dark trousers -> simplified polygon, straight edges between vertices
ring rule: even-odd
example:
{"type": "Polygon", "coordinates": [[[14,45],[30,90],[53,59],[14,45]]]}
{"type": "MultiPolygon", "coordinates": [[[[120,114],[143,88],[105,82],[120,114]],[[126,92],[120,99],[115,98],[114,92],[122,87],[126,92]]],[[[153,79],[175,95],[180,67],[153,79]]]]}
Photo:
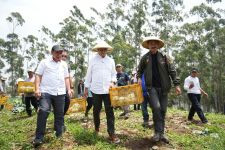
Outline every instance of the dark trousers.
{"type": "Polygon", "coordinates": [[[165,117],[167,109],[168,97],[168,95],[163,93],[161,89],[162,88],[156,88],[152,87],[152,88],[148,90],[148,92],[150,100],[150,106],[152,110],[153,118],[154,127],[155,133],[159,133],[162,134],[164,133],[165,121],[165,117]]]}
{"type": "Polygon", "coordinates": [[[93,97],[88,97],[87,100],[88,106],[87,104],[85,115],[88,115],[89,110],[92,108],[93,104],[93,97]]]}
{"type": "Polygon", "coordinates": [[[141,104],[134,104],[134,110],[140,110],[141,104]]]}
{"type": "Polygon", "coordinates": [[[65,98],[65,102],[64,111],[64,115],[65,115],[69,108],[70,102],[70,98],[68,94],[69,93],[66,93],[65,98]]]}
{"type": "Polygon", "coordinates": [[[148,107],[147,108],[148,104],[150,105],[149,97],[148,96],[144,96],[144,100],[142,104],[141,103],[142,114],[144,122],[148,122],[149,120],[148,107]]]}
{"type": "Polygon", "coordinates": [[[42,93],[41,96],[39,105],[39,109],[37,119],[36,138],[37,139],[43,139],[46,127],[46,124],[48,116],[51,111],[51,106],[53,106],[54,118],[54,130],[56,131],[56,135],[57,137],[61,136],[64,128],[64,111],[65,95],[60,95],[54,96],[47,93],[42,93]]]}
{"type": "Polygon", "coordinates": [[[100,114],[102,107],[102,102],[104,103],[106,116],[107,122],[107,131],[109,135],[113,135],[115,132],[115,126],[114,128],[115,123],[115,119],[114,115],[113,108],[111,105],[109,94],[96,94],[92,93],[93,97],[93,113],[95,128],[95,130],[99,130],[100,124],[100,114]]]}
{"type": "Polygon", "coordinates": [[[31,107],[31,104],[35,109],[37,112],[38,106],[37,100],[35,96],[30,96],[32,97],[25,97],[25,99],[26,111],[29,116],[31,116],[32,112],[31,107]]]}
{"type": "Polygon", "coordinates": [[[0,109],[1,111],[4,107],[4,105],[0,105],[0,109]]]}
{"type": "Polygon", "coordinates": [[[188,117],[189,120],[192,120],[194,116],[194,115],[196,111],[198,115],[202,122],[206,122],[207,121],[206,117],[205,117],[200,105],[201,94],[196,94],[188,93],[188,97],[191,102],[192,105],[191,106],[188,117]]]}

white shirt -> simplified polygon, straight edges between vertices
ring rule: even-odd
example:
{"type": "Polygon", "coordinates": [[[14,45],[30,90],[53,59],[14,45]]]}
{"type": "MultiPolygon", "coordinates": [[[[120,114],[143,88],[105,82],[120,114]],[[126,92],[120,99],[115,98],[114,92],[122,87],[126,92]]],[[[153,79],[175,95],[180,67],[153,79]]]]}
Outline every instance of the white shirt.
{"type": "Polygon", "coordinates": [[[185,79],[184,84],[184,89],[187,90],[187,93],[200,94],[201,94],[200,88],[201,90],[199,81],[198,77],[193,77],[189,76],[185,79]],[[195,86],[190,89],[189,88],[190,84],[192,84],[193,82],[194,85],[195,86]]]}
{"type": "Polygon", "coordinates": [[[116,76],[115,63],[113,59],[107,56],[107,55],[103,58],[98,54],[96,54],[92,59],[89,64],[86,76],[85,85],[86,88],[90,88],[91,91],[96,94],[108,94],[111,83],[112,82],[116,82],[116,76]]]}
{"type": "Polygon", "coordinates": [[[40,92],[43,93],[48,93],[52,95],[61,95],[66,94],[66,91],[65,78],[69,77],[68,68],[67,64],[63,61],[56,62],[51,58],[49,59],[45,59],[41,61],[37,69],[36,74],[40,75],[42,76],[40,86],[40,92]]]}
{"type": "Polygon", "coordinates": [[[29,82],[34,82],[35,80],[35,76],[31,77],[33,78],[28,78],[24,81],[29,82]]]}

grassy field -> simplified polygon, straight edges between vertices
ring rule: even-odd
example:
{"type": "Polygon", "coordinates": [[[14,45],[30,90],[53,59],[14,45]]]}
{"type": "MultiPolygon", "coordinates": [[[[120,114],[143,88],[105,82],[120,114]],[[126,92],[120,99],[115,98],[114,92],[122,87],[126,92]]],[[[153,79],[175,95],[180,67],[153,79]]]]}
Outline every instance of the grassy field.
{"type": "MultiPolygon", "coordinates": [[[[84,114],[82,113],[67,115],[65,120],[67,128],[67,130],[62,138],[55,138],[53,128],[53,116],[51,113],[48,119],[44,144],[36,149],[45,150],[71,150],[69,149],[78,150],[102,150],[114,149],[121,150],[125,149],[140,150],[159,149],[166,150],[170,149],[185,150],[203,150],[207,149],[212,150],[225,150],[225,115],[207,113],[206,116],[210,123],[208,124],[202,124],[196,115],[194,123],[186,120],[187,112],[175,109],[169,108],[167,113],[166,122],[166,131],[171,143],[167,144],[161,142],[153,144],[150,138],[153,133],[153,129],[147,129],[142,127],[142,118],[141,111],[131,111],[129,119],[125,120],[119,117],[121,110],[115,110],[116,124],[116,132],[121,141],[121,143],[117,145],[111,144],[108,139],[105,115],[104,111],[102,111],[100,133],[98,136],[94,134],[93,121],[91,113],[88,120],[84,120],[84,114]]],[[[27,117],[25,112],[14,114],[6,110],[2,110],[0,113],[0,150],[25,150],[34,149],[31,143],[34,137],[36,125],[36,119],[37,115],[35,114],[31,117],[27,117]]]]}

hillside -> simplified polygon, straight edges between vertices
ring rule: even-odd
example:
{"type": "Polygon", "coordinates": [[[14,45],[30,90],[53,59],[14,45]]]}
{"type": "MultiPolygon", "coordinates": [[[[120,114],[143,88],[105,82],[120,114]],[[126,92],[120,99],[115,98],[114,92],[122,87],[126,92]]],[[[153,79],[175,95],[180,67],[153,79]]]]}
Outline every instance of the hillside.
{"type": "MultiPolygon", "coordinates": [[[[45,139],[45,143],[37,149],[44,150],[64,150],[77,149],[81,150],[110,149],[117,149],[147,150],[152,149],[171,150],[169,149],[186,150],[201,150],[205,149],[216,150],[225,150],[225,115],[207,113],[206,116],[210,123],[208,124],[203,124],[198,121],[197,115],[194,122],[190,122],[186,120],[187,112],[171,108],[169,107],[166,120],[166,131],[169,138],[171,140],[170,144],[161,143],[152,143],[150,139],[153,132],[153,129],[147,129],[142,127],[142,118],[141,111],[131,111],[130,118],[126,120],[119,118],[120,110],[115,110],[116,124],[116,131],[121,140],[120,144],[116,145],[109,143],[107,138],[105,113],[102,111],[101,118],[101,122],[100,135],[96,136],[93,132],[93,119],[90,112],[88,121],[83,119],[84,115],[80,113],[69,115],[66,116],[66,122],[67,130],[63,137],[59,139],[55,138],[53,131],[53,115],[51,114],[48,119],[47,128],[45,139]]],[[[24,112],[20,113],[14,114],[6,110],[0,111],[0,150],[7,150],[11,149],[16,150],[25,150],[33,149],[31,142],[33,141],[36,125],[36,114],[29,118],[24,112]]]]}

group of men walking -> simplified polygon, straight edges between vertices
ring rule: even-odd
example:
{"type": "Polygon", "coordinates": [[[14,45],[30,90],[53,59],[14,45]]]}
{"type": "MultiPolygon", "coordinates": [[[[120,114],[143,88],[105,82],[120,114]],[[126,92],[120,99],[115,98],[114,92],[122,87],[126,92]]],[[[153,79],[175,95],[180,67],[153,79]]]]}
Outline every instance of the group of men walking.
{"type": "MultiPolygon", "coordinates": [[[[144,94],[144,102],[142,105],[144,125],[148,125],[149,117],[145,110],[147,109],[147,104],[149,104],[152,110],[153,117],[154,135],[151,137],[154,142],[162,141],[168,143],[170,142],[165,133],[165,119],[167,108],[168,98],[168,94],[171,88],[171,81],[175,87],[177,94],[181,94],[180,81],[176,72],[175,66],[168,57],[158,50],[164,46],[164,42],[160,39],[155,37],[148,37],[143,40],[142,46],[150,51],[141,58],[138,68],[136,77],[138,84],[142,85],[144,94]]],[[[43,143],[43,142],[47,119],[52,107],[53,107],[54,119],[54,129],[57,137],[61,137],[65,130],[64,119],[64,114],[67,110],[69,106],[65,107],[69,102],[65,96],[70,97],[72,94],[68,65],[62,60],[63,50],[59,45],[54,45],[51,50],[52,58],[42,60],[38,66],[35,77],[35,95],[39,103],[39,108],[37,118],[37,124],[35,138],[33,142],[35,147],[43,143]]],[[[88,66],[84,86],[83,96],[86,98],[92,96],[94,126],[96,135],[101,132],[100,125],[100,114],[102,107],[102,103],[104,103],[107,123],[107,131],[109,135],[109,138],[112,143],[119,143],[120,139],[116,136],[115,129],[115,119],[113,107],[111,106],[109,94],[109,88],[116,86],[123,86],[129,84],[129,77],[123,72],[121,63],[116,66],[114,60],[106,55],[114,49],[104,41],[94,46],[93,51],[97,53],[91,60],[88,66]]],[[[207,95],[200,87],[197,77],[197,70],[192,70],[191,77],[186,78],[184,87],[188,92],[188,96],[192,102],[192,106],[188,118],[191,121],[196,111],[203,123],[206,123],[207,121],[200,107],[200,93],[207,95]]],[[[129,106],[123,107],[124,112],[121,114],[128,118],[129,106]]]]}

